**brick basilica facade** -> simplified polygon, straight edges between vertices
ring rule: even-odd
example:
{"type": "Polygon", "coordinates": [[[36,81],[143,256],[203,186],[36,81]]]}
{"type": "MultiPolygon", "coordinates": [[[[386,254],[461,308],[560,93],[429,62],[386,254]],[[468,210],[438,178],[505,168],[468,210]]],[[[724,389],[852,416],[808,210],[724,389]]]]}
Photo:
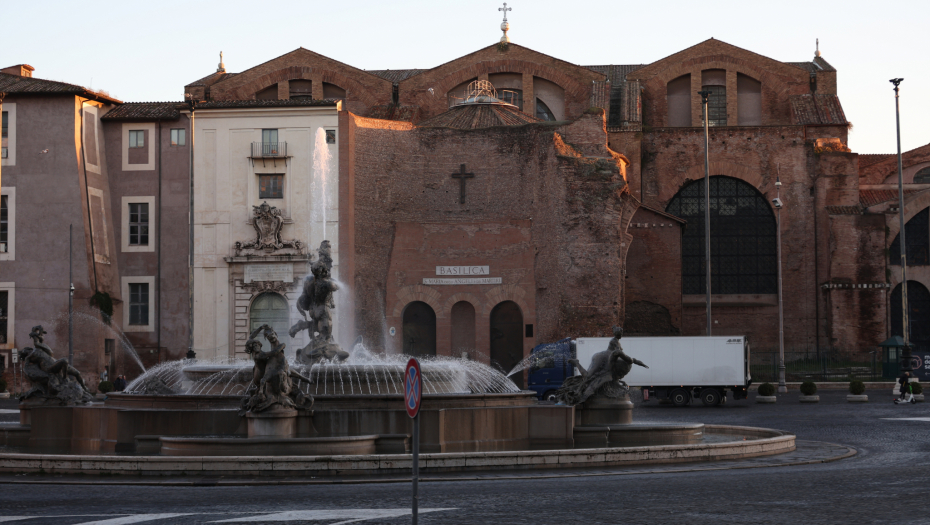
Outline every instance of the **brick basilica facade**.
{"type": "MultiPolygon", "coordinates": [[[[512,43],[493,45],[427,70],[362,70],[301,48],[239,73],[216,72],[184,87],[185,103],[136,103],[105,102],[99,112],[103,125],[128,129],[149,122],[204,120],[193,127],[194,255],[195,274],[216,284],[209,293],[196,291],[194,324],[195,349],[207,355],[238,355],[260,297],[276,293],[292,304],[322,231],[333,243],[338,278],[351,292],[338,298],[342,339],[360,334],[372,349],[423,355],[469,356],[512,369],[535,345],[570,337],[609,335],[611,325],[622,324],[630,335],[705,335],[704,137],[700,90],[710,91],[709,130],[713,334],[749,336],[755,351],[778,349],[777,228],[781,235],[786,350],[832,349],[866,354],[895,332],[901,317],[895,156],[855,154],[846,146],[849,127],[837,94],[837,70],[818,54],[808,62],[782,62],[712,39],[648,64],[578,66],[512,43]],[[294,217],[314,216],[315,210],[297,211],[314,187],[296,177],[312,175],[313,129],[319,127],[333,146],[332,202],[324,202],[323,226],[301,229],[294,217]],[[232,231],[248,225],[260,200],[281,211],[283,239],[299,239],[298,249],[239,256],[232,231]],[[490,96],[468,91],[482,80],[494,87],[490,96]],[[245,166],[237,141],[253,144],[245,166]],[[771,200],[778,194],[784,203],[777,219],[771,200]],[[230,189],[248,178],[254,189],[230,189]],[[292,154],[277,153],[287,138],[292,154]],[[197,188],[209,188],[210,198],[196,196],[197,188]],[[235,117],[235,125],[206,123],[235,117]],[[274,154],[267,146],[274,130],[274,154]],[[290,124],[275,124],[290,114],[290,124]]],[[[930,256],[930,145],[905,153],[906,213],[913,341],[930,345],[930,256]]],[[[164,228],[182,230],[188,224],[186,210],[163,211],[164,228]]],[[[163,358],[181,357],[187,347],[157,348],[163,358]]],[[[29,320],[16,324],[16,337],[23,340],[29,320]]],[[[125,134],[109,133],[115,152],[125,134]]],[[[176,314],[187,306],[176,300],[168,307],[176,314]]]]}

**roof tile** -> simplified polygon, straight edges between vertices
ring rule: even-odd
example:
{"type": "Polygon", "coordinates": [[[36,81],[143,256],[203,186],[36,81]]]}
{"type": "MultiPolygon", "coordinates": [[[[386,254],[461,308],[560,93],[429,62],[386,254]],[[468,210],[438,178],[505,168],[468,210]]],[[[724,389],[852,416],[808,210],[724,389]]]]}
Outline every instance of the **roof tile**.
{"type": "Polygon", "coordinates": [[[503,104],[463,104],[452,108],[448,111],[420,123],[419,127],[442,127],[458,129],[477,129],[502,126],[519,126],[539,122],[537,118],[523,112],[514,106],[503,104]]]}
{"type": "Polygon", "coordinates": [[[180,110],[189,109],[189,104],[185,102],[129,102],[118,106],[104,116],[101,120],[176,120],[180,118],[180,110]]]}
{"type": "Polygon", "coordinates": [[[848,123],[837,95],[825,94],[804,94],[790,96],[791,107],[797,124],[804,125],[847,125],[848,123]]]}
{"type": "Polygon", "coordinates": [[[81,86],[62,82],[47,80],[31,77],[24,77],[0,72],[0,92],[19,95],[44,94],[48,95],[61,94],[68,94],[90,98],[112,103],[120,103],[121,101],[107,94],[90,90],[81,86]]]}

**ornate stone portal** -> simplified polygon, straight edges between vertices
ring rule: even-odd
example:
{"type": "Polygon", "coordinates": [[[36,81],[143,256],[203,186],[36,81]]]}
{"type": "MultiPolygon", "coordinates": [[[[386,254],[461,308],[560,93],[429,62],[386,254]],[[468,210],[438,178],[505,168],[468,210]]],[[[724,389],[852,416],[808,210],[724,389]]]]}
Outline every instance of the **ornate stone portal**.
{"type": "Polygon", "coordinates": [[[21,401],[33,400],[33,402],[44,404],[73,405],[90,403],[93,399],[79,371],[72,367],[65,358],[56,361],[53,357],[51,348],[45,344],[43,336],[47,333],[41,325],[36,325],[29,335],[33,341],[34,347],[27,347],[23,349],[22,356],[24,373],[33,386],[30,390],[21,397],[21,401]]]}
{"type": "Polygon", "coordinates": [[[281,210],[264,202],[258,206],[253,206],[253,216],[252,220],[257,236],[253,242],[235,242],[236,255],[241,255],[243,251],[270,253],[283,249],[290,248],[300,253],[302,249],[302,243],[298,240],[283,240],[281,236],[284,220],[281,210]]]}

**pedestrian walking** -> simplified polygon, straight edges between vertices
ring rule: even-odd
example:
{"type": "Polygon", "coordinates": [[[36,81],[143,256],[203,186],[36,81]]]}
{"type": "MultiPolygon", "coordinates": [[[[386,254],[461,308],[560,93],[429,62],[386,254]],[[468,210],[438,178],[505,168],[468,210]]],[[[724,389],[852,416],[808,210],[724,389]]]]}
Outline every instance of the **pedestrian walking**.
{"type": "Polygon", "coordinates": [[[898,381],[900,384],[900,399],[905,399],[906,394],[910,392],[909,382],[910,378],[910,371],[905,371],[901,376],[898,381]]]}

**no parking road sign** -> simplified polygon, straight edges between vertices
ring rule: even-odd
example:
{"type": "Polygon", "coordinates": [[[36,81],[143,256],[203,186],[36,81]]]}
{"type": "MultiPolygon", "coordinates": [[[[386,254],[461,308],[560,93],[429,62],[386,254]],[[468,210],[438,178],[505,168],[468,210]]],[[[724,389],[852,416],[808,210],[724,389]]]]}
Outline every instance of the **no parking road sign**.
{"type": "Polygon", "coordinates": [[[410,418],[415,418],[419,411],[422,398],[422,381],[419,362],[415,358],[411,358],[407,363],[404,378],[404,398],[406,410],[410,418]]]}
{"type": "Polygon", "coordinates": [[[418,521],[418,477],[419,435],[419,419],[418,415],[422,398],[422,379],[420,365],[416,358],[411,358],[407,364],[404,377],[404,404],[409,417],[413,419],[412,472],[413,495],[412,502],[412,524],[417,525],[418,521]]]}

